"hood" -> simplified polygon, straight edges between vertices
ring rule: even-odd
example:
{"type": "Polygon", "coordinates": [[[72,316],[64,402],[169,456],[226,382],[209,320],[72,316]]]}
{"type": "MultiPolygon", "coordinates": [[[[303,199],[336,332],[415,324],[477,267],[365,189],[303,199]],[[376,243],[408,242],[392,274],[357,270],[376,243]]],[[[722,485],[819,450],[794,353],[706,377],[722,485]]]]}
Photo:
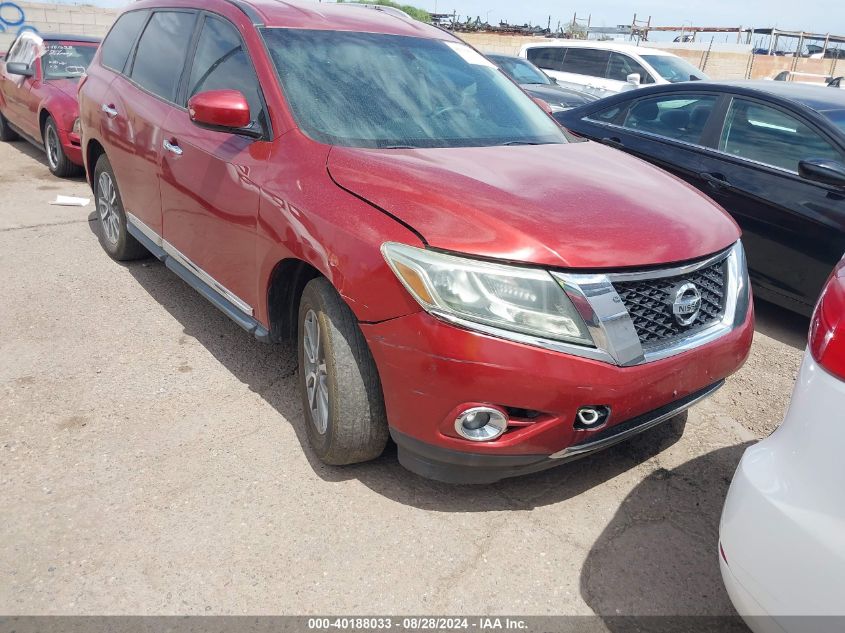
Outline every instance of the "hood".
{"type": "Polygon", "coordinates": [[[558,145],[398,150],[378,150],[335,147],[329,154],[328,169],[336,184],[367,200],[416,230],[431,247],[477,256],[556,267],[592,269],[642,267],[691,260],[718,252],[740,239],[739,228],[713,201],[678,179],[634,157],[589,141],[558,145]]]}
{"type": "Polygon", "coordinates": [[[78,97],[78,78],[68,78],[66,79],[51,79],[46,82],[48,85],[76,101],[78,97]]]}
{"type": "Polygon", "coordinates": [[[551,105],[557,105],[571,108],[590,103],[597,100],[594,96],[572,90],[568,90],[557,87],[537,84],[531,84],[522,86],[532,97],[537,97],[542,99],[551,105]]]}

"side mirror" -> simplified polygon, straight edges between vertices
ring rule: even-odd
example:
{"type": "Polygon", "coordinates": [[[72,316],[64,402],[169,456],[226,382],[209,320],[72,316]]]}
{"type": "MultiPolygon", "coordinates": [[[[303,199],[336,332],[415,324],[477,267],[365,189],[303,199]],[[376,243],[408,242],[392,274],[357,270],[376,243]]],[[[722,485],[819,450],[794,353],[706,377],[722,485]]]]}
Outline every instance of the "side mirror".
{"type": "Polygon", "coordinates": [[[810,159],[799,162],[799,175],[804,179],[832,186],[845,188],[845,164],[835,161],[823,159],[810,159]]]}
{"type": "Polygon", "coordinates": [[[234,90],[215,90],[199,93],[190,98],[188,102],[188,111],[191,121],[200,127],[216,131],[232,133],[255,137],[261,136],[259,132],[250,128],[252,120],[249,106],[247,100],[241,92],[234,90]]]}
{"type": "Polygon", "coordinates": [[[6,64],[6,70],[9,74],[27,77],[33,77],[35,73],[31,66],[20,62],[10,62],[6,64]]]}
{"type": "Polygon", "coordinates": [[[641,77],[639,73],[632,73],[626,76],[626,82],[634,86],[640,86],[641,82],[641,77]]]}

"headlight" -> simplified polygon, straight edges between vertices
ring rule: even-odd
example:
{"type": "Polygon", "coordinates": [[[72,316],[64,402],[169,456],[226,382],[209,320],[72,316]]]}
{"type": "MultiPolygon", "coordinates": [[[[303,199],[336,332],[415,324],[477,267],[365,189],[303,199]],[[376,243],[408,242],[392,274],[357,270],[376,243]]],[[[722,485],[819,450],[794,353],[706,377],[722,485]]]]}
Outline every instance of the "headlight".
{"type": "Polygon", "coordinates": [[[73,123],[72,129],[72,133],[76,134],[77,135],[81,135],[81,122],[80,118],[76,118],[73,123]]]}
{"type": "Polygon", "coordinates": [[[385,243],[381,249],[388,263],[407,289],[427,312],[448,319],[466,321],[505,330],[527,334],[539,337],[590,346],[594,344],[583,320],[561,287],[547,271],[483,262],[420,249],[396,243],[385,243]]]}

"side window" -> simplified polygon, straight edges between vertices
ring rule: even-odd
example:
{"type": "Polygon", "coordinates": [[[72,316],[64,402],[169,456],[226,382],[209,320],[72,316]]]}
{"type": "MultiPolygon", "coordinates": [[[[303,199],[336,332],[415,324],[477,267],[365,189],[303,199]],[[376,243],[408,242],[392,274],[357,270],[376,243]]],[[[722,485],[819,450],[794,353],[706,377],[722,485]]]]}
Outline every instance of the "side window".
{"type": "Polygon", "coordinates": [[[567,53],[562,70],[565,72],[603,78],[605,77],[610,56],[610,51],[584,48],[570,48],[567,53]]]}
{"type": "Polygon", "coordinates": [[[672,94],[666,96],[641,99],[635,102],[628,112],[623,126],[628,129],[646,132],[674,140],[695,144],[699,144],[704,129],[716,104],[718,97],[714,95],[672,94]]]}
{"type": "Polygon", "coordinates": [[[264,127],[264,113],[258,79],[238,32],[233,25],[220,19],[208,17],[205,21],[198,42],[195,59],[192,66],[187,95],[188,98],[198,93],[211,90],[231,89],[240,91],[247,99],[253,121],[264,127]]]}
{"type": "Polygon", "coordinates": [[[125,13],[118,19],[102,44],[101,60],[102,64],[118,72],[123,72],[131,49],[150,12],[142,10],[125,13]]]}
{"type": "Polygon", "coordinates": [[[195,13],[172,11],[157,11],[152,16],[138,43],[131,74],[132,79],[141,86],[156,95],[170,101],[174,101],[193,33],[195,13]]]}
{"type": "Polygon", "coordinates": [[[550,47],[546,48],[536,48],[528,49],[527,54],[528,59],[536,66],[543,69],[560,71],[563,67],[564,58],[567,49],[559,47],[550,47]]]}
{"type": "Polygon", "coordinates": [[[611,52],[606,77],[608,79],[620,81],[627,81],[628,75],[635,73],[639,74],[641,85],[652,83],[655,81],[648,72],[635,60],[627,55],[611,52]]]}
{"type": "Polygon", "coordinates": [[[595,113],[586,118],[590,120],[603,123],[613,123],[617,118],[624,107],[621,105],[617,105],[595,113]]]}
{"type": "Polygon", "coordinates": [[[843,161],[842,155],[817,132],[796,118],[777,109],[742,99],[734,98],[728,112],[720,141],[719,150],[728,154],[798,173],[799,161],[812,158],[827,159],[843,161]]]}

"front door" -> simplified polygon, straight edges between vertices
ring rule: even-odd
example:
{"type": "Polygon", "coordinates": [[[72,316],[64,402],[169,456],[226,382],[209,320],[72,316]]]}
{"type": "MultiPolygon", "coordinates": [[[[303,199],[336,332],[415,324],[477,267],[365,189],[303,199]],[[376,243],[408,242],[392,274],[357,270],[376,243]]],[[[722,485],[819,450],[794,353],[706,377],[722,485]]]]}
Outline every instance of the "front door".
{"type": "Polygon", "coordinates": [[[6,103],[6,118],[17,128],[36,140],[40,138],[37,122],[37,115],[29,114],[32,89],[39,81],[38,73],[40,69],[38,59],[43,46],[43,42],[40,37],[31,32],[24,32],[18,39],[10,50],[6,64],[13,62],[26,64],[35,74],[31,77],[10,74],[6,72],[3,78],[3,90],[6,103]]]}
{"type": "Polygon", "coordinates": [[[799,311],[810,313],[826,280],[845,250],[845,191],[800,178],[798,174],[798,162],[807,159],[828,159],[842,162],[845,157],[822,133],[793,113],[750,99],[734,97],[728,109],[717,151],[706,152],[703,158],[703,176],[710,181],[710,195],[730,212],[741,226],[753,284],[761,297],[799,311]]]}
{"type": "MultiPolygon", "coordinates": [[[[255,182],[265,168],[269,145],[266,141],[237,134],[203,129],[194,124],[185,110],[177,109],[167,118],[163,140],[168,145],[162,159],[161,184],[165,239],[172,254],[202,279],[248,316],[252,316],[260,296],[257,287],[256,234],[260,191],[255,182]]],[[[205,91],[227,89],[238,90],[248,99],[254,128],[266,136],[268,131],[265,108],[256,74],[238,30],[227,20],[207,15],[203,19],[194,60],[190,66],[187,85],[180,98],[183,106],[194,95],[205,91]]]]}

